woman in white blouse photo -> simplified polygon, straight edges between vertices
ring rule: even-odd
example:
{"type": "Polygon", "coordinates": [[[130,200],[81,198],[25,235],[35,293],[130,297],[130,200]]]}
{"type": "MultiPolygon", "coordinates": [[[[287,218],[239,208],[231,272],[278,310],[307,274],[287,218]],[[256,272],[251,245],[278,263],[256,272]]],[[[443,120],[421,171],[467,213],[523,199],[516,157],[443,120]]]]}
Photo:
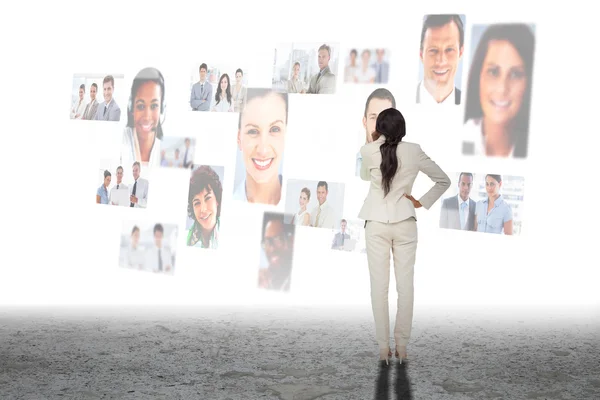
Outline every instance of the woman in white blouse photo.
{"type": "Polygon", "coordinates": [[[247,91],[247,87],[243,83],[243,78],[244,74],[242,69],[238,68],[235,74],[236,82],[233,88],[232,95],[234,107],[234,112],[242,112],[244,104],[246,100],[247,91]]]}
{"type": "Polygon", "coordinates": [[[299,211],[292,217],[291,223],[295,225],[304,226],[310,226],[310,214],[307,210],[307,205],[309,204],[311,193],[309,189],[305,187],[301,191],[299,199],[299,203],[300,207],[299,211]]]}
{"type": "Polygon", "coordinates": [[[163,76],[157,69],[149,67],[142,70],[134,77],[127,109],[127,124],[124,131],[121,155],[121,164],[131,165],[136,161],[146,165],[159,166],[161,162],[160,143],[163,137],[162,125],[164,121],[165,105],[165,85],[163,76]]]}
{"type": "Polygon", "coordinates": [[[71,119],[82,119],[84,112],[86,108],[87,104],[84,99],[85,91],[85,85],[81,84],[79,88],[79,98],[74,104],[71,110],[71,119]]]}
{"type": "Polygon", "coordinates": [[[295,62],[293,66],[292,73],[292,77],[288,81],[288,93],[306,93],[303,82],[300,79],[300,62],[295,62]]]}
{"type": "Polygon", "coordinates": [[[354,83],[364,83],[371,84],[375,83],[376,73],[375,69],[368,64],[370,64],[371,54],[370,50],[366,49],[361,53],[362,65],[354,70],[354,83]]]}
{"type": "Polygon", "coordinates": [[[228,74],[222,74],[220,78],[218,87],[216,91],[215,98],[215,102],[211,110],[215,112],[234,112],[231,90],[230,79],[228,74]]]}
{"type": "Polygon", "coordinates": [[[243,173],[243,178],[236,185],[232,199],[250,203],[278,205],[282,196],[282,176],[279,171],[283,160],[288,118],[288,94],[278,92],[264,88],[249,88],[247,96],[247,100],[243,112],[239,114],[237,141],[240,157],[236,165],[236,178],[243,173]]]}

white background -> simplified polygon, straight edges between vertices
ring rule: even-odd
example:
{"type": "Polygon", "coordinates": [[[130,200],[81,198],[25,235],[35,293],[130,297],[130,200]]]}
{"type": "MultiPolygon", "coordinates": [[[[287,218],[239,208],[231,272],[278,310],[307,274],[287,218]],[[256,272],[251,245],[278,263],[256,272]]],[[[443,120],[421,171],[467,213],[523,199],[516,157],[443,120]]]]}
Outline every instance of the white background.
{"type": "MultiPolygon", "coordinates": [[[[437,228],[438,212],[419,209],[419,243],[415,279],[415,304],[505,304],[509,305],[597,303],[599,274],[597,253],[600,213],[593,211],[599,194],[596,173],[598,169],[597,98],[600,86],[590,69],[598,64],[598,52],[581,32],[596,26],[596,14],[585,10],[583,2],[544,4],[543,15],[533,2],[452,2],[402,3],[402,13],[388,12],[390,2],[369,2],[369,7],[347,8],[333,2],[307,3],[306,8],[328,17],[307,25],[307,19],[284,17],[297,14],[297,4],[268,1],[259,10],[253,2],[230,1],[229,24],[244,28],[216,41],[209,34],[204,41],[198,25],[199,17],[207,10],[200,4],[108,0],[102,4],[65,1],[61,13],[49,2],[23,3],[10,3],[11,17],[0,27],[2,36],[14,38],[3,43],[3,140],[1,165],[7,179],[0,201],[3,251],[0,267],[0,304],[90,304],[157,303],[156,292],[163,303],[369,304],[367,261],[363,255],[330,251],[331,231],[297,229],[292,291],[288,295],[255,291],[262,215],[260,206],[228,204],[219,251],[198,252],[181,245],[184,237],[186,193],[189,187],[189,170],[165,169],[153,170],[148,210],[94,205],[99,160],[119,151],[125,117],[119,125],[70,121],[66,113],[74,72],[124,71],[127,90],[137,70],[154,65],[165,75],[169,105],[165,135],[189,134],[197,137],[197,164],[225,165],[225,175],[235,164],[237,113],[189,113],[189,67],[200,59],[239,62],[252,71],[252,86],[271,87],[273,50],[279,42],[331,40],[354,45],[376,43],[393,53],[389,85],[407,121],[407,141],[417,142],[445,171],[489,171],[526,177],[527,220],[522,236],[486,235],[462,235],[437,228]],[[437,115],[414,105],[415,68],[423,13],[465,13],[468,25],[504,21],[536,22],[536,43],[529,156],[527,160],[490,160],[460,157],[460,148],[452,144],[464,109],[437,110],[437,115]],[[117,266],[122,219],[158,221],[180,225],[177,273],[173,276],[126,273],[117,266]],[[87,26],[86,15],[102,18],[107,29],[98,32],[95,39],[74,32],[87,26]],[[43,89],[44,106],[35,107],[36,89],[43,89]],[[160,14],[152,36],[145,26],[154,22],[160,14]],[[365,21],[357,26],[346,21],[365,21]]],[[[344,86],[339,73],[337,96],[302,96],[291,98],[285,161],[286,178],[346,182],[344,215],[356,215],[367,191],[353,174],[365,98],[374,87],[344,86]]],[[[219,32],[220,19],[202,18],[203,32],[219,32]]],[[[431,184],[426,177],[419,177],[413,194],[423,194],[431,184]]],[[[224,192],[231,197],[232,179],[226,178],[224,192]]],[[[471,49],[468,32],[464,48],[471,49]]]]}

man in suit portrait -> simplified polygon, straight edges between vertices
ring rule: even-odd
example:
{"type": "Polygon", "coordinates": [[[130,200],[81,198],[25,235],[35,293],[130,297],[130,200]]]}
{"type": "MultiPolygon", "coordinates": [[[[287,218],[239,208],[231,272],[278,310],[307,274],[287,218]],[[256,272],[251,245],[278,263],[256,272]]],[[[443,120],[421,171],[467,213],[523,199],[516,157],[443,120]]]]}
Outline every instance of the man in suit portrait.
{"type": "Polygon", "coordinates": [[[320,72],[311,77],[308,92],[306,93],[315,94],[334,94],[336,89],[336,76],[330,69],[329,65],[331,53],[331,49],[328,45],[324,44],[318,49],[318,63],[320,72]]]}
{"type": "Polygon", "coordinates": [[[387,84],[389,79],[389,63],[384,60],[385,53],[385,49],[379,47],[376,51],[376,56],[377,60],[372,66],[376,72],[376,76],[375,83],[380,84],[387,84]]]}
{"type": "Polygon", "coordinates": [[[200,79],[192,87],[190,98],[190,105],[193,111],[209,111],[212,98],[213,87],[211,83],[207,81],[207,63],[202,63],[199,69],[199,73],[200,79]]]}
{"type": "Polygon", "coordinates": [[[461,91],[454,85],[455,75],[464,50],[464,30],[463,23],[459,15],[453,14],[446,15],[430,15],[426,16],[421,33],[420,56],[423,66],[423,79],[417,86],[416,100],[417,104],[444,104],[459,105],[461,100],[461,91]]]}
{"type": "Polygon", "coordinates": [[[90,87],[90,97],[91,101],[87,105],[84,112],[82,119],[85,120],[93,120],[97,114],[98,102],[96,98],[98,87],[96,83],[92,83],[90,87]]]}
{"type": "Polygon", "coordinates": [[[350,240],[351,239],[350,235],[346,232],[347,225],[347,221],[343,218],[341,221],[340,228],[341,226],[340,232],[336,233],[333,240],[331,248],[334,249],[343,249],[346,241],[350,240]]]}
{"type": "Polygon", "coordinates": [[[140,163],[136,161],[133,165],[133,170],[134,184],[130,188],[130,207],[135,208],[147,208],[148,194],[149,184],[148,180],[140,177],[140,173],[141,167],[140,163]]]}
{"type": "Polygon", "coordinates": [[[104,102],[100,103],[98,107],[95,119],[97,120],[110,121],[119,121],[120,119],[121,111],[117,103],[113,98],[114,84],[114,80],[113,76],[109,75],[104,78],[103,83],[103,88],[104,102]]]}
{"type": "Polygon", "coordinates": [[[439,224],[440,228],[473,231],[475,230],[475,218],[476,202],[470,198],[470,194],[473,183],[473,173],[462,172],[459,177],[458,188],[459,186],[459,194],[448,198],[443,201],[440,216],[440,220],[439,224]]]}
{"type": "MultiPolygon", "coordinates": [[[[382,88],[378,88],[369,95],[366,102],[363,118],[363,125],[365,129],[365,143],[370,143],[374,141],[373,134],[375,131],[375,127],[378,116],[384,110],[390,108],[396,108],[396,102],[394,96],[388,89],[382,88]]],[[[362,163],[362,157],[360,151],[359,151],[356,158],[355,175],[360,177],[360,171],[362,163]]]]}

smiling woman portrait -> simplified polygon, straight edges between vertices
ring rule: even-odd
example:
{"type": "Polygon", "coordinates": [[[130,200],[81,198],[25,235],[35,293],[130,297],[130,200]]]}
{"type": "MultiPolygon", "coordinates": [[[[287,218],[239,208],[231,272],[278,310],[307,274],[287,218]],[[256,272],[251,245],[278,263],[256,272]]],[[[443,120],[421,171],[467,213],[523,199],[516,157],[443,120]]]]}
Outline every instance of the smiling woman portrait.
{"type": "Polygon", "coordinates": [[[213,168],[203,164],[193,171],[191,175],[188,199],[188,215],[193,221],[193,226],[189,229],[186,242],[187,246],[216,249],[218,248],[221,209],[222,195],[222,183],[220,178],[213,168]]]}
{"type": "Polygon", "coordinates": [[[163,137],[162,125],[164,121],[165,107],[165,87],[163,75],[157,69],[149,67],[141,70],[133,80],[130,96],[127,107],[127,124],[124,132],[121,156],[121,163],[132,163],[136,161],[146,165],[159,166],[161,161],[160,142],[163,137]]]}
{"type": "Polygon", "coordinates": [[[244,177],[236,187],[233,195],[233,199],[251,203],[278,205],[281,199],[282,176],[279,172],[283,157],[288,115],[288,93],[279,93],[270,89],[252,88],[247,90],[246,103],[239,117],[237,140],[238,149],[241,153],[241,162],[244,168],[244,177]]]}
{"type": "Polygon", "coordinates": [[[515,23],[490,25],[483,33],[473,57],[468,79],[464,123],[465,130],[462,150],[464,155],[479,155],[516,158],[527,158],[528,140],[535,39],[532,29],[527,24],[515,23]]]}

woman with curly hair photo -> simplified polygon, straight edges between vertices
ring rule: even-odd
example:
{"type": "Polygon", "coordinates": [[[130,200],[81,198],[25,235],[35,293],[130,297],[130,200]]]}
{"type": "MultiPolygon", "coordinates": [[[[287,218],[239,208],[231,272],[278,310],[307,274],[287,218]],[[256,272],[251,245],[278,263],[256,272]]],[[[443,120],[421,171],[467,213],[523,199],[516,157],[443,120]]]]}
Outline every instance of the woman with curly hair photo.
{"type": "Polygon", "coordinates": [[[206,165],[201,165],[192,172],[190,180],[190,186],[188,198],[188,216],[192,219],[193,224],[189,230],[186,241],[186,245],[195,247],[217,249],[219,232],[222,194],[222,185],[220,177],[214,169],[206,165]]]}

